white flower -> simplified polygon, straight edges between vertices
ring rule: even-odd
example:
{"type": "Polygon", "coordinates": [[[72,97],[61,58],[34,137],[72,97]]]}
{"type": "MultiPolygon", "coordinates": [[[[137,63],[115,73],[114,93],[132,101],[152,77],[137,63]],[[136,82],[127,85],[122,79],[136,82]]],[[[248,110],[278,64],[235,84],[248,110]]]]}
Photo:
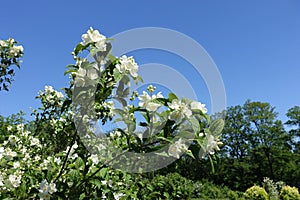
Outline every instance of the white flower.
{"type": "Polygon", "coordinates": [[[4,147],[0,147],[0,161],[1,159],[5,154],[5,150],[4,147]]]}
{"type": "Polygon", "coordinates": [[[23,146],[23,148],[19,151],[23,154],[25,154],[27,152],[27,148],[23,146]]]}
{"type": "Polygon", "coordinates": [[[168,154],[171,156],[176,158],[179,159],[181,154],[186,151],[187,151],[188,147],[181,138],[178,140],[173,144],[171,144],[168,150],[168,154]]]}
{"type": "Polygon", "coordinates": [[[0,187],[3,187],[4,185],[3,181],[3,177],[0,173],[0,187]]]}
{"type": "Polygon", "coordinates": [[[7,126],[7,131],[11,131],[12,130],[12,126],[8,125],[10,126],[7,126]]]}
{"type": "Polygon", "coordinates": [[[98,155],[94,154],[92,155],[91,155],[89,159],[95,164],[97,165],[99,162],[99,160],[98,155]]]}
{"type": "Polygon", "coordinates": [[[13,46],[14,51],[17,52],[23,52],[23,50],[24,50],[22,45],[18,45],[20,46],[13,46]]]}
{"type": "Polygon", "coordinates": [[[31,132],[29,131],[23,131],[21,135],[27,138],[28,136],[31,132]]]}
{"type": "Polygon", "coordinates": [[[12,44],[16,41],[12,38],[9,38],[7,41],[11,44],[12,44]]]}
{"type": "Polygon", "coordinates": [[[17,156],[17,153],[13,151],[9,148],[7,148],[5,152],[5,156],[6,156],[8,160],[12,160],[12,158],[17,156]]]}
{"type": "Polygon", "coordinates": [[[103,180],[100,182],[104,185],[109,185],[107,186],[112,187],[113,181],[112,180],[106,181],[107,180],[103,180]]]}
{"type": "Polygon", "coordinates": [[[22,132],[24,128],[24,124],[22,123],[17,125],[17,130],[20,132],[22,132]]]}
{"type": "Polygon", "coordinates": [[[157,95],[153,95],[150,97],[148,93],[144,91],[143,90],[143,94],[138,97],[139,101],[140,99],[139,106],[145,108],[149,111],[156,111],[160,106],[160,104],[154,102],[150,102],[153,100],[159,98],[163,98],[162,94],[160,93],[162,92],[157,93],[157,95]]]}
{"type": "Polygon", "coordinates": [[[45,158],[41,164],[40,163],[40,168],[44,170],[49,169],[50,169],[51,165],[50,167],[51,157],[52,156],[48,156],[46,160],[45,158]]]}
{"type": "Polygon", "coordinates": [[[104,35],[100,34],[98,30],[93,30],[92,26],[87,32],[87,33],[82,35],[82,40],[83,40],[82,44],[85,45],[92,43],[92,42],[96,44],[94,45],[101,51],[106,51],[106,37],[104,35]]]}
{"type": "Polygon", "coordinates": [[[55,156],[54,161],[55,163],[59,165],[61,163],[61,159],[56,157],[55,156]]]}
{"type": "Polygon", "coordinates": [[[54,90],[52,86],[45,86],[45,89],[44,89],[46,93],[52,93],[54,90]]]}
{"type": "Polygon", "coordinates": [[[54,183],[50,183],[49,188],[49,193],[51,193],[51,194],[57,191],[56,186],[56,184],[54,183]]]}
{"type": "Polygon", "coordinates": [[[9,176],[8,180],[11,185],[15,188],[19,187],[19,186],[21,183],[21,176],[19,175],[20,176],[14,175],[9,175],[9,176]]]}
{"type": "Polygon", "coordinates": [[[191,103],[191,109],[194,110],[200,110],[203,114],[207,113],[207,108],[205,108],[205,104],[200,103],[200,102],[195,101],[191,103]]]}
{"type": "Polygon", "coordinates": [[[17,161],[13,163],[13,168],[17,169],[18,168],[20,167],[20,163],[17,161]]]}
{"type": "Polygon", "coordinates": [[[138,70],[138,66],[133,57],[132,56],[128,57],[125,55],[124,55],[120,58],[119,59],[120,63],[116,65],[116,67],[119,71],[121,73],[128,73],[128,72],[130,73],[132,77],[136,77],[138,76],[137,72],[138,70]]]}
{"type": "Polygon", "coordinates": [[[86,75],[86,70],[82,68],[79,68],[76,74],[77,76],[81,77],[85,77],[86,75]]]}
{"type": "Polygon", "coordinates": [[[218,142],[213,135],[209,134],[208,136],[207,134],[207,138],[206,151],[207,152],[212,155],[216,152],[214,151],[218,151],[221,149],[217,146],[223,143],[222,142],[218,142]]]}
{"type": "Polygon", "coordinates": [[[32,137],[31,140],[30,146],[36,146],[40,144],[40,143],[39,139],[35,138],[32,137]]]}
{"type": "Polygon", "coordinates": [[[34,158],[35,161],[40,161],[41,159],[42,158],[38,155],[37,154],[34,158]]]}
{"type": "Polygon", "coordinates": [[[118,200],[123,196],[126,194],[120,193],[113,193],[115,199],[118,200]]]}
{"type": "Polygon", "coordinates": [[[79,87],[83,87],[85,83],[85,82],[84,78],[78,77],[76,77],[75,82],[76,86],[79,87]]]}
{"type": "Polygon", "coordinates": [[[65,97],[64,96],[61,92],[56,91],[56,94],[57,98],[61,99],[65,97]]]}
{"type": "Polygon", "coordinates": [[[183,102],[173,98],[172,103],[168,103],[168,106],[174,110],[170,113],[169,118],[171,120],[175,121],[176,123],[180,123],[185,117],[188,118],[192,115],[192,111],[189,109],[187,104],[183,102]]]}
{"type": "Polygon", "coordinates": [[[19,138],[14,135],[10,135],[8,139],[9,142],[13,145],[15,145],[19,140],[19,138]]]}
{"type": "Polygon", "coordinates": [[[98,77],[98,72],[95,68],[91,68],[87,70],[83,68],[80,67],[76,73],[75,72],[76,77],[75,80],[75,84],[79,87],[87,86],[92,85],[93,85],[95,81],[99,76],[98,77]]]}
{"type": "MultiPolygon", "coordinates": [[[[79,154],[75,153],[75,151],[78,147],[77,143],[75,143],[72,147],[70,151],[69,157],[70,159],[74,159],[78,157],[78,155],[79,154]]],[[[66,148],[65,152],[66,154],[69,150],[70,146],[67,146],[67,150],[66,148]]]]}
{"type": "Polygon", "coordinates": [[[92,80],[94,80],[98,78],[98,74],[96,69],[94,68],[92,68],[88,70],[87,73],[87,77],[92,80]]]}
{"type": "Polygon", "coordinates": [[[40,184],[39,195],[41,200],[42,199],[50,199],[51,195],[52,194],[57,191],[56,186],[56,184],[54,183],[50,183],[50,184],[46,181],[48,180],[43,180],[40,184]]]}
{"type": "Polygon", "coordinates": [[[31,157],[29,153],[25,153],[24,158],[21,160],[26,161],[30,162],[31,161],[31,157]]]}
{"type": "Polygon", "coordinates": [[[115,130],[111,132],[110,133],[110,137],[117,137],[115,136],[120,137],[122,136],[120,135],[122,135],[120,131],[116,130],[115,130]]]}
{"type": "Polygon", "coordinates": [[[106,103],[106,107],[109,108],[109,116],[112,117],[113,117],[115,113],[114,114],[115,105],[114,107],[114,102],[112,101],[106,101],[108,102],[104,102],[106,103]]]}
{"type": "Polygon", "coordinates": [[[10,56],[11,56],[14,57],[12,56],[16,57],[23,52],[23,48],[20,44],[20,46],[13,46],[10,50],[9,52],[10,56]]]}
{"type": "Polygon", "coordinates": [[[7,42],[4,40],[0,40],[0,47],[7,47],[7,42]]]}

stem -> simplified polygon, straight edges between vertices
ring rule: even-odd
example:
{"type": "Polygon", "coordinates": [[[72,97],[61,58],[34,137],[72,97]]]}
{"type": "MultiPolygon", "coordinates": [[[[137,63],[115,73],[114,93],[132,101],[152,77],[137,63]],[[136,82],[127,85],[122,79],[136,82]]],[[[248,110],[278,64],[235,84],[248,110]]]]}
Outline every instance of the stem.
{"type": "Polygon", "coordinates": [[[71,193],[80,187],[83,183],[87,182],[87,181],[98,173],[102,168],[106,166],[113,161],[126,153],[128,151],[125,151],[123,152],[117,156],[110,160],[105,163],[102,164],[96,171],[86,178],[84,179],[76,186],[71,190],[71,193]]]}
{"type": "Polygon", "coordinates": [[[55,178],[54,183],[58,180],[63,173],[64,170],[68,159],[69,155],[71,151],[72,147],[74,144],[76,140],[77,133],[77,129],[73,132],[75,133],[73,138],[70,144],[70,146],[67,153],[66,158],[65,156],[64,161],[59,173],[57,177],[55,178]]]}

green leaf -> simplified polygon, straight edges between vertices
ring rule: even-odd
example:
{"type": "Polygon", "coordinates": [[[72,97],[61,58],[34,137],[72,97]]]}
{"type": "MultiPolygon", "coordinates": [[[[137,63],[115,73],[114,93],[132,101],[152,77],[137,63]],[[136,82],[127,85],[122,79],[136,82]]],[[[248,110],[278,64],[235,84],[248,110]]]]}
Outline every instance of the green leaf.
{"type": "Polygon", "coordinates": [[[83,193],[79,196],[79,200],[82,200],[86,198],[84,197],[86,197],[84,193],[83,193]]]}
{"type": "Polygon", "coordinates": [[[209,129],[212,134],[212,135],[216,136],[220,136],[224,127],[224,120],[222,119],[217,119],[219,120],[212,121],[210,124],[209,129]]]}
{"type": "Polygon", "coordinates": [[[123,92],[122,96],[125,97],[127,97],[128,96],[130,92],[130,88],[128,88],[130,87],[126,88],[123,92]]]}
{"type": "Polygon", "coordinates": [[[105,167],[103,168],[99,171],[100,176],[105,179],[105,177],[107,174],[108,168],[105,167]]]}
{"type": "Polygon", "coordinates": [[[101,188],[102,184],[100,180],[96,179],[91,179],[89,182],[96,186],[97,188],[101,188]]]}
{"type": "Polygon", "coordinates": [[[73,72],[77,72],[77,69],[68,69],[70,70],[66,70],[64,73],[64,75],[66,75],[73,72]]]}
{"type": "Polygon", "coordinates": [[[122,96],[122,95],[124,88],[124,82],[122,81],[120,81],[118,87],[117,86],[117,91],[116,91],[118,96],[122,96]]]}
{"type": "Polygon", "coordinates": [[[77,169],[72,169],[72,171],[71,169],[69,173],[68,173],[71,180],[75,182],[79,180],[81,178],[80,173],[77,169]]]}
{"type": "Polygon", "coordinates": [[[170,194],[169,196],[168,192],[164,192],[163,196],[167,198],[168,199],[170,199],[170,194]]]}
{"type": "Polygon", "coordinates": [[[172,140],[169,139],[164,137],[159,136],[155,137],[161,140],[166,141],[170,143],[172,143],[172,140]]]}
{"type": "Polygon", "coordinates": [[[79,53],[86,48],[85,47],[85,46],[80,43],[75,47],[74,51],[75,55],[79,55],[77,54],[79,53]]]}
{"type": "Polygon", "coordinates": [[[175,99],[179,99],[178,98],[174,93],[169,93],[168,96],[168,100],[169,98],[170,102],[175,99]]]}
{"type": "Polygon", "coordinates": [[[156,103],[167,106],[167,103],[170,101],[168,99],[162,98],[157,98],[150,101],[156,103]]]}
{"type": "Polygon", "coordinates": [[[148,125],[148,123],[144,122],[139,122],[139,126],[147,127],[148,125]]]}
{"type": "Polygon", "coordinates": [[[118,82],[122,79],[123,75],[123,74],[120,73],[118,69],[115,68],[114,71],[114,77],[116,82],[118,82]]]}
{"type": "Polygon", "coordinates": [[[186,154],[194,159],[195,159],[194,154],[193,155],[192,151],[186,151],[185,154],[186,154]]]}
{"type": "Polygon", "coordinates": [[[124,105],[124,107],[127,106],[127,101],[125,99],[118,97],[114,97],[114,99],[115,99],[121,103],[123,107],[124,105]]]}
{"type": "Polygon", "coordinates": [[[210,162],[212,170],[213,175],[215,172],[214,164],[212,159],[210,155],[208,153],[208,155],[210,162]]]}
{"type": "Polygon", "coordinates": [[[75,159],[76,168],[78,169],[82,167],[83,165],[84,167],[84,162],[81,157],[77,157],[76,161],[75,159]]]}
{"type": "Polygon", "coordinates": [[[196,133],[200,131],[200,125],[197,119],[193,118],[189,118],[188,120],[192,126],[192,128],[195,134],[196,133]]]}

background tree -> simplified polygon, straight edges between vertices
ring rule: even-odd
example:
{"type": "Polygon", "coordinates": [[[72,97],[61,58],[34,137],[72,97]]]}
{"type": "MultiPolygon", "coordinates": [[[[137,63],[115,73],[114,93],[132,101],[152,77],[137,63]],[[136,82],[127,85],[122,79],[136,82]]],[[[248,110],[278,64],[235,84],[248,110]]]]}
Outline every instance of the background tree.
{"type": "Polygon", "coordinates": [[[293,108],[289,109],[286,115],[289,119],[285,124],[292,128],[289,130],[289,134],[290,132],[292,138],[293,138],[292,142],[293,142],[294,151],[300,153],[300,107],[298,106],[294,106],[293,108]]]}
{"type": "MultiPolygon", "coordinates": [[[[222,152],[216,174],[210,177],[217,184],[224,184],[234,189],[242,191],[256,183],[259,184],[263,179],[263,177],[269,177],[277,181],[282,180],[294,185],[298,185],[296,171],[297,162],[294,158],[295,155],[292,151],[292,135],[284,129],[283,123],[277,119],[278,114],[275,110],[269,103],[257,102],[251,102],[249,99],[244,105],[229,107],[226,112],[225,125],[223,132],[222,139],[224,146],[221,151],[222,152]],[[296,175],[291,178],[290,173],[296,175]]],[[[288,123],[296,124],[295,120],[288,123]]],[[[293,115],[293,119],[298,119],[293,115]]]]}

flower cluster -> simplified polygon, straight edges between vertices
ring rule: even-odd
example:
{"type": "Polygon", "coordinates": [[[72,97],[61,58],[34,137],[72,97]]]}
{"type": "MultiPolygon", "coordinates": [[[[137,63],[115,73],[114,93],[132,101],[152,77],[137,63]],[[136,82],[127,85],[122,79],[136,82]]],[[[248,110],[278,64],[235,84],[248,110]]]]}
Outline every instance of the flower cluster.
{"type": "Polygon", "coordinates": [[[13,76],[15,75],[14,70],[12,67],[14,65],[20,68],[21,59],[20,61],[20,59],[23,55],[23,48],[21,45],[17,45],[17,42],[13,39],[11,38],[7,40],[0,40],[0,90],[4,89],[4,90],[8,91],[11,84],[13,80],[13,76]]]}
{"type": "Polygon", "coordinates": [[[99,68],[97,64],[91,65],[90,66],[89,62],[85,59],[80,63],[78,71],[73,73],[76,76],[75,83],[77,87],[82,87],[94,85],[99,77],[101,68],[99,68]]]}
{"type": "Polygon", "coordinates": [[[220,150],[219,145],[222,145],[223,143],[218,141],[216,137],[215,137],[211,134],[209,134],[205,137],[207,137],[206,147],[205,151],[206,149],[206,152],[212,155],[216,152],[214,151],[218,151],[220,150]]]}
{"type": "Polygon", "coordinates": [[[46,181],[48,180],[44,180],[40,183],[39,196],[41,200],[46,200],[50,199],[51,195],[52,194],[56,192],[57,191],[56,186],[56,184],[54,183],[50,183],[50,184],[46,181]]]}
{"type": "Polygon", "coordinates": [[[55,90],[54,90],[52,86],[45,86],[45,89],[43,91],[39,91],[39,96],[36,98],[40,98],[43,104],[47,104],[54,105],[62,106],[63,101],[64,99],[64,95],[62,93],[55,90]]]}
{"type": "Polygon", "coordinates": [[[138,76],[137,72],[138,70],[138,66],[133,57],[132,56],[128,57],[125,55],[124,55],[119,58],[119,62],[116,66],[120,73],[124,74],[128,74],[129,73],[132,77],[136,77],[138,76]]]}
{"type": "Polygon", "coordinates": [[[163,98],[163,94],[162,96],[161,92],[157,93],[156,95],[154,94],[150,96],[146,91],[143,91],[143,94],[138,97],[139,101],[140,99],[139,106],[146,109],[151,112],[153,112],[157,110],[161,105],[158,103],[153,102],[153,100],[157,99],[158,98],[163,98]]]}
{"type": "Polygon", "coordinates": [[[101,34],[100,34],[98,30],[93,30],[92,26],[87,32],[87,33],[82,35],[82,44],[86,46],[86,45],[93,44],[97,47],[96,48],[102,51],[106,51],[106,40],[107,40],[105,36],[101,34]]]}
{"type": "Polygon", "coordinates": [[[4,193],[8,192],[13,191],[21,186],[21,184],[27,184],[23,180],[24,176],[22,174],[27,173],[28,166],[35,166],[39,165],[40,159],[41,151],[43,147],[40,142],[38,138],[34,137],[30,131],[26,130],[24,124],[19,124],[15,126],[7,126],[7,132],[12,134],[8,136],[7,140],[3,141],[0,145],[0,168],[1,166],[0,175],[0,193],[4,193]]]}
{"type": "Polygon", "coordinates": [[[12,38],[11,38],[7,40],[0,40],[0,50],[2,51],[6,51],[7,56],[13,58],[18,58],[22,56],[23,54],[23,50],[24,50],[22,45],[16,45],[17,42],[12,38]]]}
{"type": "Polygon", "coordinates": [[[173,144],[171,144],[168,150],[168,154],[171,156],[176,158],[179,159],[181,155],[182,154],[188,150],[188,145],[186,145],[186,143],[181,139],[183,138],[179,138],[179,140],[178,140],[173,144]]]}

